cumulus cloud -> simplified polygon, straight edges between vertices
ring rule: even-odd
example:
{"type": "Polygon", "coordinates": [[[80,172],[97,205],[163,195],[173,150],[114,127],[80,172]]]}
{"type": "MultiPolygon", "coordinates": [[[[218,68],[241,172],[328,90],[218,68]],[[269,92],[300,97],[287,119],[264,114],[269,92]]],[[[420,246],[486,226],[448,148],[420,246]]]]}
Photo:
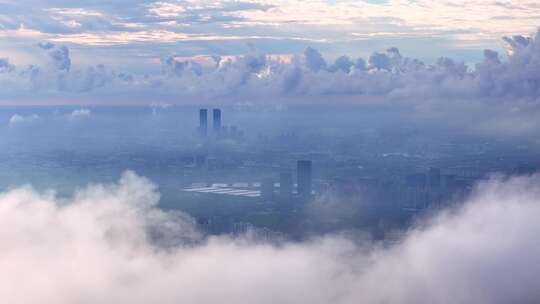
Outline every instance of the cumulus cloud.
{"type": "Polygon", "coordinates": [[[82,117],[86,117],[91,115],[91,111],[90,109],[86,109],[82,108],[84,109],[77,109],[72,111],[69,116],[73,119],[75,118],[82,117]]]}
{"type": "Polygon", "coordinates": [[[9,125],[12,126],[18,124],[30,122],[34,121],[38,119],[39,119],[39,115],[35,114],[29,115],[23,115],[15,114],[11,116],[9,120],[9,125]]]}
{"type": "Polygon", "coordinates": [[[131,74],[122,72],[118,73],[102,64],[89,65],[72,67],[69,48],[65,46],[60,46],[50,43],[41,43],[37,46],[48,54],[48,64],[43,66],[33,65],[22,66],[18,68],[10,64],[6,58],[3,62],[0,58],[0,81],[8,82],[7,89],[4,93],[5,96],[14,95],[14,96],[25,95],[27,96],[38,95],[42,98],[51,97],[63,98],[72,93],[79,93],[79,94],[91,92],[108,86],[117,90],[121,88],[123,84],[131,83],[134,80],[131,74]],[[2,79],[2,71],[5,72],[2,79]]]}
{"type": "Polygon", "coordinates": [[[186,73],[191,73],[200,76],[202,73],[202,65],[195,61],[189,60],[178,60],[173,57],[174,56],[170,56],[162,60],[163,73],[168,76],[182,76],[186,73]]]}
{"type": "Polygon", "coordinates": [[[69,50],[66,46],[57,46],[49,42],[39,42],[38,47],[44,50],[47,50],[52,64],[57,70],[62,71],[69,71],[71,67],[71,60],[69,50]]]}
{"type": "Polygon", "coordinates": [[[349,57],[344,55],[337,58],[333,65],[332,65],[327,69],[331,72],[334,72],[338,70],[340,70],[346,73],[349,73],[351,68],[354,64],[349,57]]]}
{"type": "Polygon", "coordinates": [[[11,64],[10,63],[8,58],[0,58],[0,73],[6,73],[10,72],[14,70],[15,66],[11,64]]]}
{"type": "Polygon", "coordinates": [[[537,283],[540,276],[540,266],[537,261],[540,251],[540,244],[536,241],[540,228],[540,177],[495,178],[478,186],[468,202],[458,209],[446,211],[417,225],[398,242],[389,246],[363,242],[350,237],[332,235],[301,242],[269,243],[244,237],[201,237],[191,218],[181,213],[167,213],[155,208],[159,198],[155,185],[131,172],[126,172],[117,183],[110,185],[91,185],[80,190],[70,199],[58,199],[53,192],[38,193],[27,186],[0,194],[0,218],[5,229],[0,230],[0,298],[9,303],[217,303],[537,303],[540,299],[537,283]]]}
{"type": "Polygon", "coordinates": [[[247,102],[270,103],[356,103],[373,102],[402,103],[411,108],[410,118],[422,123],[444,123],[448,127],[486,135],[537,138],[539,129],[537,115],[540,108],[540,51],[540,36],[539,32],[533,37],[514,36],[504,38],[509,50],[508,56],[502,56],[494,50],[484,50],[484,59],[473,67],[453,58],[441,57],[431,64],[405,55],[397,48],[389,48],[384,51],[376,51],[366,59],[344,55],[328,62],[315,48],[307,48],[304,53],[293,55],[267,55],[252,49],[247,55],[227,56],[196,56],[192,57],[168,56],[159,61],[155,75],[123,72],[97,61],[91,65],[71,64],[70,51],[61,51],[65,47],[43,42],[38,47],[48,55],[49,65],[14,66],[7,58],[0,61],[0,84],[5,88],[2,97],[11,102],[23,96],[25,100],[32,99],[65,100],[108,104],[121,103],[133,104],[214,102],[227,103],[247,102]],[[56,50],[67,56],[51,57],[49,53],[56,50]]]}
{"type": "Polygon", "coordinates": [[[395,47],[373,52],[368,58],[354,58],[344,55],[329,63],[316,48],[308,47],[303,54],[283,56],[268,55],[252,51],[248,54],[236,56],[201,56],[189,57],[167,56],[160,61],[161,73],[143,74],[120,72],[104,64],[72,65],[69,48],[48,43],[41,43],[39,47],[49,54],[50,65],[46,67],[33,66],[15,67],[6,59],[0,60],[0,78],[14,95],[22,91],[35,96],[64,97],[76,93],[75,98],[95,97],[108,102],[115,102],[114,97],[129,95],[131,103],[140,102],[147,104],[156,99],[157,91],[161,102],[181,102],[204,101],[237,102],[241,100],[307,102],[322,100],[329,102],[376,100],[393,101],[413,101],[417,104],[427,101],[436,101],[440,104],[457,100],[468,100],[478,104],[514,104],[519,103],[538,104],[540,100],[540,76],[538,72],[540,64],[540,31],[533,37],[516,36],[504,38],[509,50],[508,58],[503,58],[494,50],[484,50],[484,60],[473,67],[452,58],[442,57],[430,64],[413,57],[407,57],[395,47]]]}
{"type": "Polygon", "coordinates": [[[306,66],[309,70],[316,72],[326,67],[326,63],[324,59],[320,53],[315,49],[311,47],[307,47],[304,53],[304,54],[306,66]]]}
{"type": "Polygon", "coordinates": [[[39,42],[38,45],[41,49],[48,50],[53,48],[56,46],[53,43],[49,42],[39,42]]]}
{"type": "Polygon", "coordinates": [[[375,52],[369,58],[369,62],[370,66],[376,69],[383,70],[390,70],[391,66],[391,62],[390,59],[387,54],[375,52]]]}

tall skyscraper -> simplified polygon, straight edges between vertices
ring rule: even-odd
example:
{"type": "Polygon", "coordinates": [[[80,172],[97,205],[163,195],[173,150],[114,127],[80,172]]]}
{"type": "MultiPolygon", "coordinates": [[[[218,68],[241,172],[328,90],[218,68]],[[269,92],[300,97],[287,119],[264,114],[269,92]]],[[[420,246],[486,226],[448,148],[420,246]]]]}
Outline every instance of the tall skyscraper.
{"type": "Polygon", "coordinates": [[[308,160],[299,160],[297,163],[297,173],[298,193],[300,198],[305,199],[310,199],[312,192],[312,161],[308,160]]]}
{"type": "Polygon", "coordinates": [[[222,128],[221,123],[221,110],[219,109],[213,109],[213,129],[216,134],[218,134],[220,133],[222,128]]]}
{"type": "Polygon", "coordinates": [[[287,169],[285,169],[280,171],[280,199],[284,201],[290,200],[292,196],[293,190],[293,179],[291,171],[287,169]]]}
{"type": "Polygon", "coordinates": [[[208,128],[208,121],[207,116],[208,118],[208,113],[207,109],[200,109],[199,112],[199,121],[200,123],[199,128],[199,132],[201,136],[207,136],[208,128]]]}

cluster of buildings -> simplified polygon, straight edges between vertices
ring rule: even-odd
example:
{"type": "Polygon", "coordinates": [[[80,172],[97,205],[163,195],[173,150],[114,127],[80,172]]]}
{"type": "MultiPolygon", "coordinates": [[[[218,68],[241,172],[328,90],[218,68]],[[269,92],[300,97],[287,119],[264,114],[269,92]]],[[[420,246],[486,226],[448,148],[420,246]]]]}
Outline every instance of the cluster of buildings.
{"type": "MultiPolygon", "coordinates": [[[[243,136],[243,132],[234,125],[230,127],[222,125],[222,113],[221,109],[217,108],[212,110],[212,133],[214,137],[222,137],[239,138],[243,136]]],[[[206,138],[209,134],[208,129],[208,109],[199,109],[199,124],[198,133],[202,138],[206,138]]]]}
{"type": "Polygon", "coordinates": [[[298,160],[296,170],[296,184],[294,181],[292,169],[282,169],[279,173],[279,180],[275,177],[269,177],[263,178],[261,182],[214,183],[209,185],[205,183],[198,183],[184,189],[185,192],[199,193],[257,198],[267,202],[274,201],[283,201],[290,202],[292,201],[305,202],[311,199],[313,195],[313,176],[312,161],[308,160],[298,160]]]}
{"type": "MultiPolygon", "coordinates": [[[[396,149],[393,143],[386,143],[387,137],[362,133],[360,142],[357,134],[331,135],[289,126],[278,126],[268,134],[255,130],[240,141],[220,141],[242,135],[236,126],[227,127],[222,124],[222,108],[210,109],[199,109],[198,143],[197,148],[186,152],[183,162],[183,194],[197,202],[196,213],[211,231],[229,231],[238,232],[251,231],[256,227],[268,227],[273,230],[290,232],[295,229],[302,231],[313,219],[304,217],[298,212],[317,196],[317,202],[321,204],[338,202],[348,210],[346,214],[328,214],[324,221],[324,227],[371,227],[375,221],[384,221],[388,227],[402,224],[415,214],[463,201],[474,183],[493,168],[513,163],[498,157],[480,157],[485,163],[478,163],[476,154],[470,151],[469,146],[448,146],[432,144],[434,157],[428,153],[412,153],[419,144],[409,143],[401,149],[406,152],[380,153],[387,149],[396,149]],[[317,165],[314,176],[313,163],[317,165]],[[456,153],[460,158],[452,157],[456,153]]],[[[535,172],[530,166],[520,166],[517,171],[521,173],[535,172]]],[[[260,233],[264,235],[271,235],[264,228],[260,233]]],[[[323,229],[321,225],[314,225],[315,229],[323,229]]]]}
{"type": "MultiPolygon", "coordinates": [[[[258,197],[265,201],[273,201],[277,199],[291,201],[291,200],[306,201],[312,197],[313,193],[313,173],[311,160],[298,160],[296,164],[296,184],[294,181],[292,169],[281,169],[277,178],[277,173],[272,175],[267,172],[266,177],[259,182],[245,183],[214,183],[210,184],[202,183],[196,183],[183,190],[188,192],[229,195],[248,197],[258,197]]],[[[222,110],[218,108],[212,109],[212,129],[209,133],[208,110],[204,108],[199,110],[199,122],[198,133],[201,138],[206,138],[210,136],[217,138],[237,138],[243,135],[235,125],[228,128],[222,125],[222,110]]],[[[210,167],[210,158],[203,161],[210,167]]]]}
{"type": "Polygon", "coordinates": [[[441,174],[441,169],[432,167],[425,172],[410,174],[405,177],[405,188],[402,194],[402,198],[407,209],[414,211],[432,206],[439,206],[445,202],[451,201],[453,197],[461,199],[463,198],[470,185],[466,180],[457,178],[455,174],[441,174]]]}
{"type": "Polygon", "coordinates": [[[298,160],[296,168],[296,185],[293,181],[293,175],[290,169],[282,169],[279,174],[279,182],[276,186],[275,178],[271,177],[268,177],[263,180],[261,184],[261,198],[266,201],[272,201],[276,200],[276,187],[278,190],[278,196],[279,200],[288,201],[295,199],[302,202],[309,201],[313,195],[313,177],[312,160],[298,160]]]}

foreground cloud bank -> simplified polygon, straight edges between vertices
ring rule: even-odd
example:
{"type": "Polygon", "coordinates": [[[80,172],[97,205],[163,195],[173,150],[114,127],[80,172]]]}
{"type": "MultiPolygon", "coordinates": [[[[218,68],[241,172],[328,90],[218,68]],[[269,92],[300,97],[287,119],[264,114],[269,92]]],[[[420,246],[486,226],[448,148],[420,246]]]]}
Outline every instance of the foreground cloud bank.
{"type": "Polygon", "coordinates": [[[7,58],[0,58],[0,84],[9,90],[3,93],[3,98],[45,99],[50,98],[80,100],[111,103],[150,103],[155,100],[190,103],[204,101],[232,102],[262,100],[267,102],[289,100],[300,102],[347,102],[381,98],[393,100],[460,99],[480,99],[510,101],[521,100],[538,102],[540,97],[540,30],[533,37],[517,36],[504,38],[509,50],[509,57],[503,60],[496,51],[484,50],[484,60],[472,68],[459,61],[444,57],[439,58],[435,64],[427,64],[417,59],[403,56],[397,48],[390,48],[383,52],[375,52],[366,59],[341,56],[332,63],[326,61],[316,49],[307,48],[303,55],[280,56],[261,54],[254,51],[249,55],[227,57],[213,56],[202,56],[186,58],[171,56],[161,60],[161,74],[147,75],[132,74],[114,70],[98,63],[83,67],[73,65],[69,48],[49,43],[41,43],[36,47],[47,54],[50,63],[46,66],[16,66],[7,58]]]}
{"type": "Polygon", "coordinates": [[[37,193],[30,188],[15,189],[0,195],[0,220],[5,228],[0,230],[0,298],[7,303],[309,303],[537,303],[540,299],[537,283],[540,276],[540,244],[537,240],[540,229],[540,177],[497,179],[481,184],[469,201],[458,211],[443,213],[409,232],[400,243],[388,249],[337,236],[328,236],[301,243],[286,243],[274,245],[237,238],[214,237],[204,241],[197,232],[191,219],[183,214],[165,213],[155,208],[159,198],[156,188],[147,180],[128,171],[115,185],[96,185],[85,188],[67,201],[56,198],[53,193],[37,193]]]}

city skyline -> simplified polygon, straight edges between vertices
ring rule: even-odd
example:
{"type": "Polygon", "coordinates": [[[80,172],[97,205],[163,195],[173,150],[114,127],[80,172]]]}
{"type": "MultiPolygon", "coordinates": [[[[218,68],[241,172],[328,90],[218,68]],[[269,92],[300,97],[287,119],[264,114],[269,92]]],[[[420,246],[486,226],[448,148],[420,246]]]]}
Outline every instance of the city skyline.
{"type": "Polygon", "coordinates": [[[0,304],[218,304],[477,304],[540,303],[540,82],[540,1],[533,0],[0,0],[0,267],[0,304]]]}

